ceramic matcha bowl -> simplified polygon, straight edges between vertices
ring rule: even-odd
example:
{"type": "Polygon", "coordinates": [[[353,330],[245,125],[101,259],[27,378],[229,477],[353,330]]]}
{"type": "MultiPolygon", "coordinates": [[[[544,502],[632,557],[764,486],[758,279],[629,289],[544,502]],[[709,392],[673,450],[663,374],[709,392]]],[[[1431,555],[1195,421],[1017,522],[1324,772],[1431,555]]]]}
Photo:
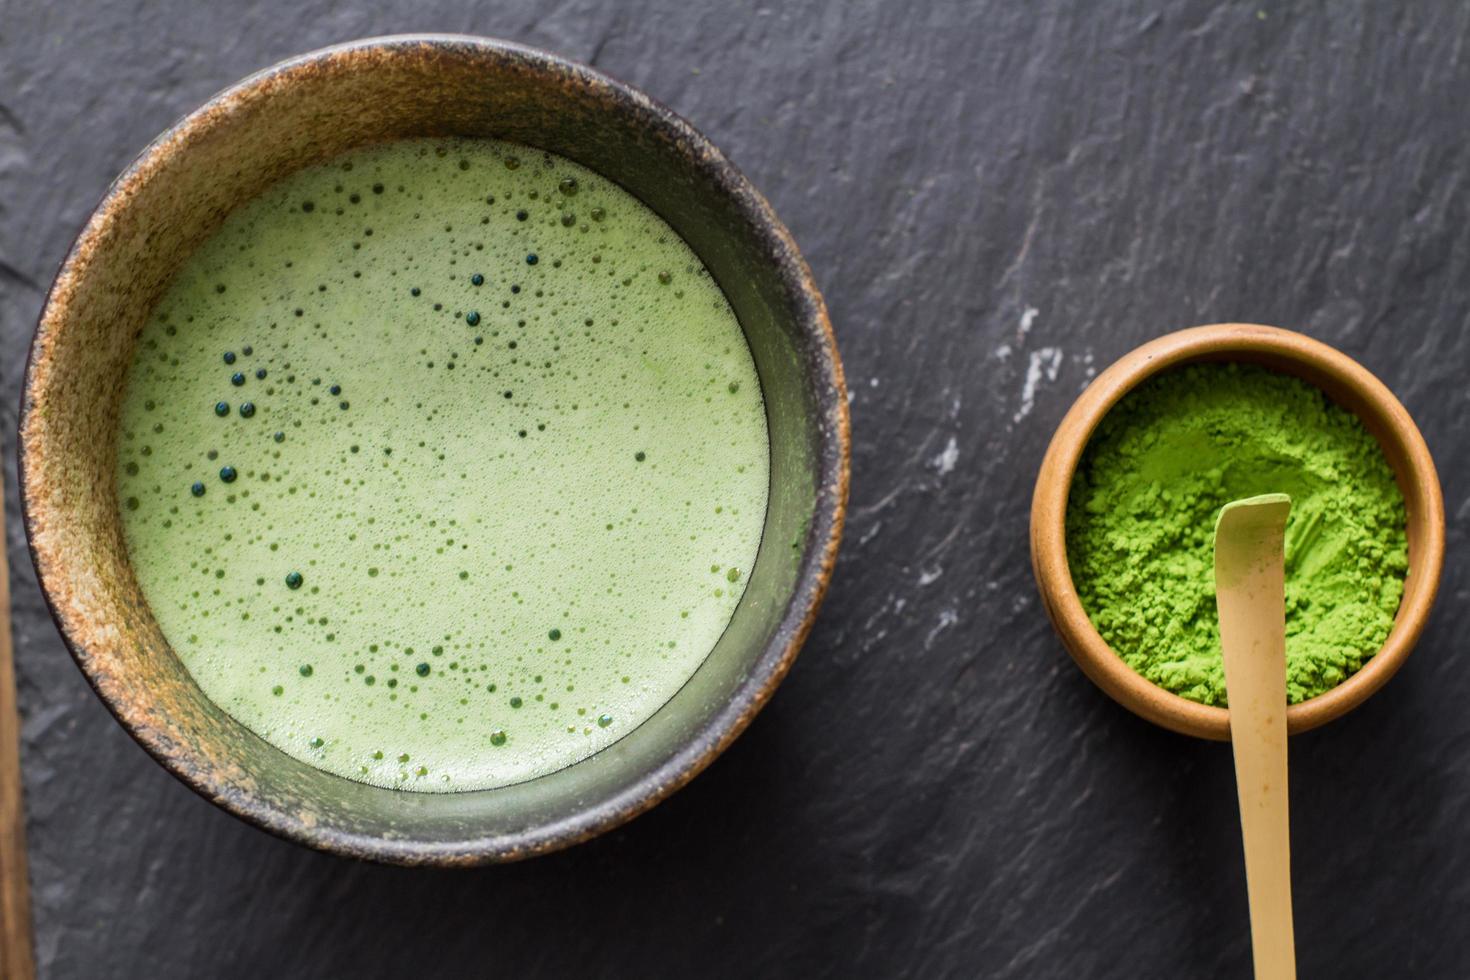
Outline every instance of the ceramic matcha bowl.
{"type": "Polygon", "coordinates": [[[1065,514],[1072,480],[1090,438],[1107,412],[1142,382],[1166,370],[1188,363],[1230,361],[1255,364],[1294,376],[1320,388],[1334,402],[1356,415],[1379,443],[1406,502],[1409,570],[1394,625],[1380,650],[1359,670],[1331,690],[1287,708],[1288,731],[1296,733],[1320,726],[1351,710],[1383,686],[1403,663],[1423,629],[1437,590],[1445,549],[1444,509],[1436,471],[1424,440],[1404,407],[1376,377],[1341,352],[1298,333],[1273,327],[1245,324],[1219,324],[1170,333],[1129,353],[1093,380],[1063,419],[1046,452],[1034,492],[1030,530],[1032,562],[1045,609],[1069,653],[1088,676],[1117,701],[1144,718],[1178,732],[1216,740],[1229,739],[1229,709],[1196,703],[1157,686],[1130,668],[1104,641],[1082,607],[1068,566],[1065,514]]]}
{"type": "Polygon", "coordinates": [[[823,301],[787,232],[762,198],[714,146],[668,109],[595,71],[531,49],[485,39],[434,36],[375,39],[325,49],[278,65],[229,88],[164,134],[114,183],[80,235],[51,288],[31,350],[20,423],[21,483],[25,522],[40,581],[65,641],[101,699],[148,752],[186,784],[235,815],[289,839],[341,854],[406,864],[466,865],[527,857],[585,840],[646,810],[689,781],[744,729],[787,672],[814,619],[835,560],[847,493],[849,435],[843,375],[823,301]],[[405,793],[357,783],[316,769],[271,747],[207,699],[170,648],[135,581],[122,538],[114,485],[118,411],[136,336],[176,269],[231,211],[282,176],[367,143],[424,136],[498,137],[555,152],[613,179],[657,212],[694,248],[729,299],[749,342],[763,390],[771,445],[771,487],[762,543],[746,592],[720,642],[685,686],[652,717],[613,746],[561,771],[510,787],[451,794],[405,793]]]}

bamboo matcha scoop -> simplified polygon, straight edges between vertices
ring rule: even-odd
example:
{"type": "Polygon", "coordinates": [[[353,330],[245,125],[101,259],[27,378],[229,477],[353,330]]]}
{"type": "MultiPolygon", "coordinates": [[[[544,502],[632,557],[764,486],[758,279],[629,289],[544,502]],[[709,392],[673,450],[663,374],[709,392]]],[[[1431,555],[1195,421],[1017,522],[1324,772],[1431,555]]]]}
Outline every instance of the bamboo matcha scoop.
{"type": "Polygon", "coordinates": [[[1296,976],[1290,886],[1286,708],[1284,564],[1284,531],[1292,503],[1286,494],[1270,494],[1227,503],[1220,513],[1215,530],[1215,570],[1218,612],[1243,839],[1256,980],[1292,980],[1296,976]]]}

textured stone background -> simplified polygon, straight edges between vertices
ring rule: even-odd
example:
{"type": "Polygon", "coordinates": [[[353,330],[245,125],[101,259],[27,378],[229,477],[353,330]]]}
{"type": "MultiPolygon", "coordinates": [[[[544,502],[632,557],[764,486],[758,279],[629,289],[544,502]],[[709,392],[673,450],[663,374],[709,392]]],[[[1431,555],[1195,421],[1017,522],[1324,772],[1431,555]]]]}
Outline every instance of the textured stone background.
{"type": "Polygon", "coordinates": [[[718,2],[237,2],[52,3],[0,0],[0,401],[39,954],[46,978],[460,975],[480,970],[543,976],[1247,976],[1246,912],[1229,750],[1161,732],[1113,705],[1072,666],[1039,611],[1025,552],[1028,496],[1046,438],[1088,376],[1134,345],[1176,327],[1235,318],[1296,327],[1338,345],[1383,377],[1417,418],[1440,463],[1450,522],[1449,560],[1435,620],[1400,677],[1352,717],[1292,742],[1295,873],[1301,973],[1306,977],[1470,976],[1464,921],[1470,900],[1470,665],[1466,659],[1470,308],[1469,6],[1463,3],[874,2],[827,0],[799,10],[718,2]],[[848,536],[830,600],[797,668],[765,714],[727,755],[672,801],[598,842],[527,864],[468,873],[416,872],[351,864],[281,843],[209,807],[153,764],[107,716],[67,656],[42,606],[14,512],[14,423],[25,350],[46,283],[105,184],[159,131],[222,86],[277,59],[337,40],[413,29],[504,35],[589,61],[668,102],[723,146],[773,202],[804,248],[832,307],[854,397],[854,487],[848,536]]]}

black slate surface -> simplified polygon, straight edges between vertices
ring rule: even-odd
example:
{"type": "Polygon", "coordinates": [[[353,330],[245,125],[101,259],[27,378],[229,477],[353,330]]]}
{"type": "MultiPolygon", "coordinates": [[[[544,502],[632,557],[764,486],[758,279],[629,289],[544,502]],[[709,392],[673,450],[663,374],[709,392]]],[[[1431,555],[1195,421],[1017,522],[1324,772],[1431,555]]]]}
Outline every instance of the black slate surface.
{"type": "Polygon", "coordinates": [[[1468,976],[1470,668],[1467,660],[1470,218],[1470,7],[1462,3],[882,3],[834,0],[788,8],[718,2],[293,2],[109,4],[0,0],[0,397],[38,947],[44,977],[647,976],[1248,976],[1246,909],[1228,749],[1161,732],[1109,702],[1071,664],[1039,610],[1025,550],[1029,492],[1046,438],[1088,377],[1134,345],[1178,326],[1237,319],[1293,326],[1339,346],[1385,379],[1415,415],[1441,467],[1450,528],[1448,565],[1434,621],[1402,674],[1356,714],[1292,743],[1295,879],[1303,977],[1468,976]],[[412,29],[511,37],[591,62],[666,101],[718,142],[770,198],[805,250],[831,305],[854,398],[854,483],[848,535],[828,604],[797,667],[764,715],[704,776],[657,810],[595,843],[522,865],[453,874],[356,865],[281,843],[211,808],[154,765],[105,713],[66,654],[41,603],[14,510],[14,427],[24,355],[45,285],[105,184],[160,130],[225,84],[280,58],[337,40],[412,29]]]}

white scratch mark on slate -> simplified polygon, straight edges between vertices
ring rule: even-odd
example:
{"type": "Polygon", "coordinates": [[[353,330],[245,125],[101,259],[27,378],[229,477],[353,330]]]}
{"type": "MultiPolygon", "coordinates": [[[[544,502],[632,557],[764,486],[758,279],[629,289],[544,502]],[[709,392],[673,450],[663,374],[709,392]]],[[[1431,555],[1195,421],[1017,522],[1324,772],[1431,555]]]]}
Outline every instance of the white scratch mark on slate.
{"type": "Polygon", "coordinates": [[[1064,356],[1060,348],[1052,347],[1044,347],[1030,354],[1019,407],[1013,418],[1014,422],[1019,423],[1029,415],[1034,407],[1036,393],[1044,377],[1047,382],[1054,382],[1057,378],[1064,356]]]}
{"type": "Polygon", "coordinates": [[[1027,307],[1022,314],[1019,327],[1020,335],[1024,337],[1031,329],[1035,321],[1039,314],[1039,309],[1035,307],[1027,307]]]}
{"type": "Polygon", "coordinates": [[[929,649],[938,635],[948,630],[958,623],[959,619],[957,612],[952,609],[945,609],[940,612],[937,623],[926,636],[924,645],[925,649],[929,649]]]}
{"type": "Polygon", "coordinates": [[[957,441],[954,436],[950,436],[946,446],[940,453],[933,457],[932,462],[941,477],[953,471],[960,455],[957,441]]]}

